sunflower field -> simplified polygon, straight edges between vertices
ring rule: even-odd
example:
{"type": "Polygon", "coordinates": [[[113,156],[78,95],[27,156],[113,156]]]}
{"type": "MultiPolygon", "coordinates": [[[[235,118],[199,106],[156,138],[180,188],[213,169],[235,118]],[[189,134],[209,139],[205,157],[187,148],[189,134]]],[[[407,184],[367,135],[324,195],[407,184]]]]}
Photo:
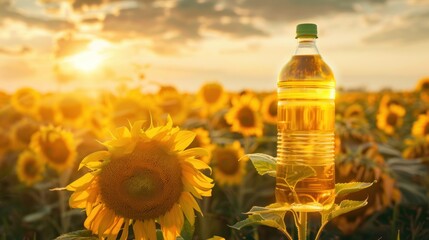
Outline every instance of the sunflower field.
{"type": "MultiPolygon", "coordinates": [[[[0,239],[187,239],[285,239],[276,229],[257,225],[237,230],[230,226],[246,218],[245,214],[254,206],[264,206],[274,202],[275,177],[260,176],[246,156],[252,153],[264,153],[275,157],[277,137],[277,92],[259,92],[251,90],[230,93],[216,81],[206,82],[197,93],[180,92],[173,86],[160,86],[156,92],[145,91],[144,84],[136,86],[121,86],[114,90],[94,93],[82,91],[40,92],[31,88],[22,88],[12,93],[0,92],[0,239]]],[[[378,92],[337,90],[336,103],[336,182],[375,182],[370,188],[346,196],[358,200],[368,199],[368,206],[333,219],[322,233],[322,239],[428,239],[429,233],[429,78],[422,78],[414,90],[397,92],[388,90],[378,92]]],[[[317,223],[309,219],[309,235],[316,235],[317,223]]],[[[290,232],[294,233],[293,224],[289,224],[290,232]]]]}

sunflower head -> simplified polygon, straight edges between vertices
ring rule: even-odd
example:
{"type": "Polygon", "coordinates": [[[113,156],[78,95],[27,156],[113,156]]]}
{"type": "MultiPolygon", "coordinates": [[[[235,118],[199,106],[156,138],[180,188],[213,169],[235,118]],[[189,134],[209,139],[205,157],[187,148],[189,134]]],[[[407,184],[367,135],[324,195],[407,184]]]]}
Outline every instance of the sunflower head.
{"type": "Polygon", "coordinates": [[[429,159],[429,139],[421,138],[410,138],[412,139],[408,139],[404,140],[405,148],[402,153],[403,157],[406,159],[426,158],[429,159]]]}
{"type": "Polygon", "coordinates": [[[112,102],[110,104],[110,121],[114,128],[121,126],[128,126],[130,122],[134,122],[136,121],[143,120],[149,123],[152,116],[153,120],[153,118],[158,115],[157,109],[153,107],[153,104],[150,104],[150,99],[147,98],[139,94],[133,92],[129,92],[123,96],[119,96],[115,99],[112,99],[112,102]]]}
{"type": "Polygon", "coordinates": [[[79,122],[83,120],[84,118],[86,113],[85,108],[85,102],[82,98],[82,96],[75,94],[67,94],[59,98],[57,105],[57,108],[61,116],[61,120],[68,121],[74,123],[77,121],[79,122]]]}
{"type": "Polygon", "coordinates": [[[211,153],[214,147],[214,146],[211,142],[210,136],[208,131],[202,128],[198,128],[191,130],[196,134],[194,139],[188,147],[189,148],[203,148],[207,150],[208,154],[205,156],[200,156],[196,158],[206,163],[209,164],[211,157],[211,153]]]}
{"type": "Polygon", "coordinates": [[[234,132],[239,132],[245,136],[249,136],[253,135],[257,136],[261,136],[263,132],[263,123],[261,118],[259,114],[259,109],[260,103],[258,99],[252,94],[244,94],[237,98],[233,99],[233,105],[225,117],[227,122],[232,125],[231,130],[234,132]]]}
{"type": "Polygon", "coordinates": [[[15,149],[22,149],[28,147],[29,144],[31,140],[33,134],[37,132],[39,129],[39,124],[36,122],[28,118],[23,118],[12,127],[11,132],[11,137],[12,143],[15,149]]]}
{"type": "Polygon", "coordinates": [[[380,108],[378,113],[377,116],[377,127],[382,130],[389,135],[393,135],[396,129],[402,126],[403,122],[403,116],[404,118],[406,112],[405,108],[400,105],[392,104],[389,106],[380,108]]]}
{"type": "Polygon", "coordinates": [[[170,116],[174,119],[174,124],[179,125],[185,121],[188,113],[189,108],[188,110],[187,96],[185,96],[173,91],[169,91],[165,92],[161,95],[157,95],[157,100],[159,109],[163,112],[165,116],[169,115],[170,116]]]}
{"type": "Polygon", "coordinates": [[[361,104],[357,103],[355,103],[353,104],[348,106],[345,111],[344,114],[344,118],[347,119],[365,119],[365,113],[363,108],[361,104]]]}
{"type": "Polygon", "coordinates": [[[375,212],[385,209],[400,201],[401,197],[401,193],[396,185],[396,181],[388,173],[384,158],[379,152],[376,144],[368,144],[362,148],[354,157],[348,157],[340,160],[336,166],[336,179],[340,182],[371,182],[377,179],[377,183],[366,191],[353,193],[348,195],[347,198],[358,199],[368,199],[368,205],[365,207],[347,215],[336,218],[333,222],[346,234],[350,234],[360,226],[364,221],[364,220],[375,212]]]}
{"type": "Polygon", "coordinates": [[[122,228],[122,240],[127,238],[129,225],[132,225],[136,239],[156,239],[156,222],[160,226],[165,239],[175,239],[179,235],[184,223],[184,216],[193,225],[195,220],[194,210],[200,211],[194,197],[211,196],[212,180],[199,171],[210,167],[196,157],[207,154],[204,148],[187,148],[193,141],[195,133],[188,131],[181,131],[178,127],[173,127],[171,117],[165,125],[155,127],[151,125],[146,130],[142,129],[143,121],[136,121],[130,129],[123,127],[116,129],[112,134],[114,139],[104,142],[108,150],[92,153],[82,160],[80,167],[85,167],[89,168],[89,173],[67,186],[67,190],[74,191],[70,199],[70,206],[76,208],[86,208],[87,216],[85,227],[101,237],[116,237],[122,228]]]}
{"type": "Polygon", "coordinates": [[[239,142],[235,140],[232,144],[224,146],[216,146],[213,151],[212,154],[213,173],[215,181],[221,185],[236,185],[240,184],[242,179],[246,172],[246,166],[248,158],[244,157],[244,151],[239,142]]]}
{"type": "Polygon", "coordinates": [[[37,111],[37,118],[41,121],[48,124],[54,124],[58,122],[60,116],[55,104],[51,103],[55,100],[51,97],[47,97],[43,99],[42,100],[37,111]]]}
{"type": "Polygon", "coordinates": [[[261,110],[264,121],[270,124],[277,124],[277,95],[276,93],[272,93],[264,98],[262,104],[261,110]]]}
{"type": "Polygon", "coordinates": [[[423,137],[429,138],[429,112],[425,113],[427,114],[423,114],[419,115],[418,119],[413,123],[412,130],[412,135],[416,137],[423,137]]]}
{"type": "Polygon", "coordinates": [[[11,141],[8,133],[2,129],[0,129],[0,159],[1,159],[3,154],[9,150],[11,145],[11,141]]]}
{"type": "Polygon", "coordinates": [[[208,82],[203,85],[198,92],[197,96],[202,106],[202,110],[203,110],[202,114],[206,116],[211,115],[225,106],[228,101],[228,95],[225,91],[222,85],[217,82],[208,82]]]}
{"type": "Polygon", "coordinates": [[[429,93],[429,77],[425,77],[425,78],[420,79],[416,87],[416,91],[419,92],[424,92],[429,93]]]}
{"type": "Polygon", "coordinates": [[[76,148],[76,143],[72,133],[62,129],[58,127],[49,126],[45,126],[40,128],[40,130],[33,135],[31,141],[30,146],[41,158],[44,161],[51,167],[55,169],[56,171],[61,172],[70,167],[74,164],[77,155],[76,148]]]}
{"type": "Polygon", "coordinates": [[[16,167],[17,176],[20,181],[30,186],[42,180],[44,171],[44,163],[34,152],[27,150],[25,150],[19,155],[16,167]]]}
{"type": "Polygon", "coordinates": [[[12,95],[11,102],[13,107],[19,112],[30,115],[35,113],[39,105],[40,101],[40,94],[35,90],[31,88],[22,88],[18,90],[12,95]]]}

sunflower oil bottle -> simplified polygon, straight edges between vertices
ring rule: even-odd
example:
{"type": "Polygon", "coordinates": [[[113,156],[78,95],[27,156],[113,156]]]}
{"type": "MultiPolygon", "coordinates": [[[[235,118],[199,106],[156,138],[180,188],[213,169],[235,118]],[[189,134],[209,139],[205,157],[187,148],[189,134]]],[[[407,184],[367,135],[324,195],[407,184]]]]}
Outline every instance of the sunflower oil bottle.
{"type": "Polygon", "coordinates": [[[297,34],[298,46],[291,60],[284,66],[279,75],[278,82],[278,126],[276,193],[277,202],[290,204],[295,211],[307,212],[320,211],[331,207],[335,198],[334,134],[335,116],[335,80],[332,72],[328,65],[322,60],[315,43],[317,36],[317,25],[305,23],[297,25],[297,34]]]}

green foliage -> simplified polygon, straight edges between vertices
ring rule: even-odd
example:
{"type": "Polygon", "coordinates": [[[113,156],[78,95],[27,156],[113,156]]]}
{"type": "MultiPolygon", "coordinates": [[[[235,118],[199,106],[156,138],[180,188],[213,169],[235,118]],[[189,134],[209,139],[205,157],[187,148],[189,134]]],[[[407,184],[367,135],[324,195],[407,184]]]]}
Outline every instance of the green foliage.
{"type": "Polygon", "coordinates": [[[257,171],[260,175],[264,175],[267,174],[267,175],[275,177],[276,175],[276,159],[273,157],[269,155],[261,153],[256,153],[252,154],[248,154],[245,156],[249,157],[252,163],[257,171]]]}
{"type": "Polygon", "coordinates": [[[77,230],[79,231],[70,232],[62,235],[56,238],[55,240],[98,240],[98,237],[92,234],[93,233],[89,230],[77,230]]]}

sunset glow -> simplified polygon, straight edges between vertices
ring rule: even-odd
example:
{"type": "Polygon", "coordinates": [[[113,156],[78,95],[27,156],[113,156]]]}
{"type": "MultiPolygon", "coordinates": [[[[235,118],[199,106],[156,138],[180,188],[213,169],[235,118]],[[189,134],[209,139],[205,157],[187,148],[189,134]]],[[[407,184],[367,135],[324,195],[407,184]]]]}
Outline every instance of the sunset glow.
{"type": "Polygon", "coordinates": [[[71,56],[64,59],[65,63],[69,64],[77,70],[84,72],[90,72],[95,70],[104,62],[105,58],[104,50],[109,47],[109,43],[105,41],[99,40],[95,40],[88,45],[88,49],[85,51],[71,56]]]}

